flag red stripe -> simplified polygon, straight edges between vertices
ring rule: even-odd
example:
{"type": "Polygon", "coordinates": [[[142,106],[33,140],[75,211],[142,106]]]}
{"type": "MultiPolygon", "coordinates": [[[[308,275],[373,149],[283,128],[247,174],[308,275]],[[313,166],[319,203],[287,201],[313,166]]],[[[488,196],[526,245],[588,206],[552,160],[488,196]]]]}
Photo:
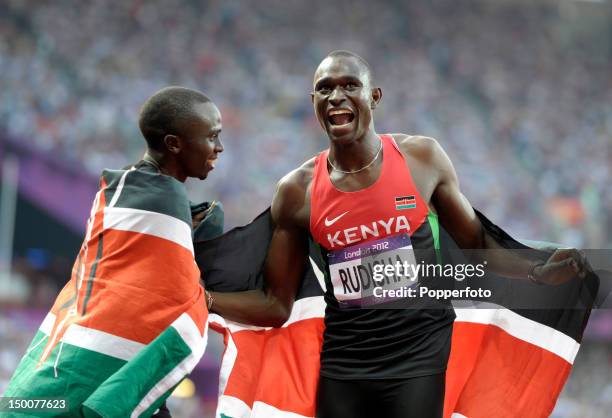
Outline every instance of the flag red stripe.
{"type": "MultiPolygon", "coordinates": [[[[195,303],[205,312],[203,302],[201,306],[194,301],[203,298],[203,290],[199,283],[199,271],[190,252],[174,242],[146,234],[106,229],[104,233],[104,253],[98,264],[86,315],[74,318],[72,322],[145,344],[150,342],[195,303]],[[151,254],[166,254],[166,262],[162,263],[151,254]],[[134,318],[138,319],[138,326],[134,326],[134,318]],[[128,259],[124,254],[131,254],[128,259]]],[[[74,276],[59,296],[52,310],[56,314],[61,306],[74,294],[74,276]]],[[[205,321],[198,317],[196,322],[202,334],[205,321]]],[[[84,294],[89,278],[85,277],[79,293],[84,294]]]]}
{"type": "Polygon", "coordinates": [[[324,326],[322,318],[302,320],[287,327],[260,331],[241,331],[232,334],[237,350],[237,357],[231,372],[224,394],[241,399],[252,408],[254,401],[260,401],[284,411],[288,411],[307,416],[314,416],[314,403],[319,371],[319,360],[324,326]]]}
{"type": "Polygon", "coordinates": [[[410,199],[412,200],[403,200],[394,202],[397,204],[395,205],[398,205],[412,204],[416,203],[416,201],[415,199],[410,199]]]}
{"type": "Polygon", "coordinates": [[[452,340],[452,349],[447,372],[447,381],[444,417],[450,417],[454,411],[471,418],[490,417],[513,417],[532,418],[547,417],[551,414],[558,396],[570,372],[571,364],[553,353],[514,337],[497,327],[474,323],[455,322],[452,340]]]}

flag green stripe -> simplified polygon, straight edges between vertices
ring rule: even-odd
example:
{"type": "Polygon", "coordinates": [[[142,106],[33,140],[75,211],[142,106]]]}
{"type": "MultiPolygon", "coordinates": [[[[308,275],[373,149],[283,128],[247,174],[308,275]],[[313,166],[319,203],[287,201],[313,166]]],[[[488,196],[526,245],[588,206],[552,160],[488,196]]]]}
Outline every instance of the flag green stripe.
{"type": "MultiPolygon", "coordinates": [[[[60,345],[54,348],[51,354],[38,369],[37,365],[47,342],[38,343],[47,335],[39,330],[30,345],[31,350],[24,355],[3,396],[34,398],[49,397],[65,398],[70,406],[68,411],[54,412],[41,412],[39,416],[50,416],[83,417],[81,405],[85,404],[86,416],[128,416],[156,384],[193,352],[173,327],[169,327],[150,344],[146,346],[129,362],[67,343],[63,343],[55,377],[54,365],[60,352],[60,345]]],[[[168,391],[160,397],[147,410],[154,411],[172,391],[168,391]]]]}
{"type": "MultiPolygon", "coordinates": [[[[192,352],[180,335],[173,327],[169,327],[149,345],[144,348],[123,368],[103,383],[89,398],[84,404],[84,416],[89,417],[102,417],[128,416],[150,390],[192,352]],[[122,394],[119,399],[116,394],[122,394]]],[[[156,400],[150,408],[157,409],[170,392],[168,392],[156,400]]]]}
{"type": "MultiPolygon", "coordinates": [[[[116,207],[144,210],[164,214],[181,220],[191,226],[191,210],[186,192],[183,184],[171,177],[147,171],[144,167],[131,172],[126,176],[122,191],[116,203],[116,207]]],[[[102,174],[107,181],[107,187],[105,191],[105,198],[108,205],[115,193],[121,177],[126,171],[115,171],[107,170],[102,174]]]]}
{"type": "Polygon", "coordinates": [[[407,209],[416,208],[416,203],[412,204],[400,205],[396,205],[396,209],[407,209]]]}
{"type": "MultiPolygon", "coordinates": [[[[49,417],[53,416],[80,417],[80,404],[106,379],[127,362],[96,352],[65,343],[61,347],[60,359],[57,366],[57,378],[54,372],[54,365],[59,352],[59,344],[41,366],[36,368],[46,344],[43,342],[24,355],[3,396],[33,398],[63,398],[68,401],[69,411],[37,411],[37,416],[49,417]]],[[[34,347],[46,334],[38,330],[29,348],[34,347]]]]}
{"type": "Polygon", "coordinates": [[[427,218],[429,223],[433,238],[434,242],[434,247],[436,254],[436,260],[438,264],[442,263],[441,249],[440,245],[439,226],[438,217],[436,213],[429,211],[427,218]]]}

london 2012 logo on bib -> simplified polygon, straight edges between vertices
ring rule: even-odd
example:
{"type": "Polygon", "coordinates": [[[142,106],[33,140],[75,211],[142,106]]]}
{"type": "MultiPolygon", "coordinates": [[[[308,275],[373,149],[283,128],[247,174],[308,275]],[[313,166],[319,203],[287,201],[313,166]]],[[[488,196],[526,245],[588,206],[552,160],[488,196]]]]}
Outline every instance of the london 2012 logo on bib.
{"type": "Polygon", "coordinates": [[[411,241],[408,233],[404,233],[386,237],[375,241],[364,242],[327,253],[330,277],[333,288],[334,296],[341,307],[366,307],[384,303],[390,300],[379,295],[391,291],[418,285],[417,276],[402,275],[393,273],[384,275],[377,279],[376,270],[383,271],[386,266],[391,267],[398,263],[412,265],[416,265],[416,260],[411,241]]]}
{"type": "Polygon", "coordinates": [[[395,206],[396,210],[403,210],[416,208],[416,200],[414,195],[408,195],[410,196],[405,196],[395,197],[395,206]]]}

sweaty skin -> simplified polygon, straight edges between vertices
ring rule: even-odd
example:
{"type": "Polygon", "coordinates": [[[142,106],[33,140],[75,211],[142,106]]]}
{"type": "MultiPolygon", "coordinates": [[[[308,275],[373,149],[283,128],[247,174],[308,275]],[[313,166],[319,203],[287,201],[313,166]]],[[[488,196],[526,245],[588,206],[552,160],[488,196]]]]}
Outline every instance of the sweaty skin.
{"type": "MultiPolygon", "coordinates": [[[[271,213],[274,229],[264,269],[265,289],[234,293],[211,293],[214,298],[213,310],[228,319],[263,326],[281,326],[289,316],[308,257],[308,239],[310,215],[310,193],[315,157],[285,176],[279,183],[272,202],[271,213]]],[[[382,89],[371,86],[371,73],[366,64],[354,56],[328,56],[321,62],[314,76],[312,99],[316,117],[330,139],[329,158],[333,166],[343,171],[356,171],[370,163],[375,157],[380,145],[380,139],[375,131],[372,114],[382,97],[382,89]]],[[[432,211],[436,212],[442,225],[462,249],[502,249],[495,241],[484,234],[482,226],[472,207],[460,190],[456,172],[449,158],[437,141],[430,137],[392,134],[406,161],[417,189],[432,211]]],[[[550,284],[562,283],[577,275],[584,276],[585,264],[583,257],[577,250],[557,250],[545,264],[534,269],[540,282],[550,284]]],[[[336,170],[328,163],[330,178],[335,187],[343,191],[357,191],[372,185],[380,175],[384,156],[381,152],[372,165],[356,173],[345,173],[336,170]]],[[[526,278],[534,262],[523,258],[510,251],[493,251],[487,255],[488,268],[504,276],[514,278],[526,278]]]]}

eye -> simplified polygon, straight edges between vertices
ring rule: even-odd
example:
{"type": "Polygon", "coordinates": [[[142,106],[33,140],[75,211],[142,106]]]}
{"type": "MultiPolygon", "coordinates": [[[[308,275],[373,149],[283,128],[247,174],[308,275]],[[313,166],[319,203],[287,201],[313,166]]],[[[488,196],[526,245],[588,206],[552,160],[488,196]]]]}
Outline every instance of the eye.
{"type": "Polygon", "coordinates": [[[348,91],[353,91],[359,88],[359,85],[353,82],[350,82],[346,84],[344,88],[348,91]]]}
{"type": "Polygon", "coordinates": [[[322,95],[329,95],[331,92],[332,91],[330,87],[326,86],[322,86],[317,89],[317,93],[321,94],[322,95]]]}

